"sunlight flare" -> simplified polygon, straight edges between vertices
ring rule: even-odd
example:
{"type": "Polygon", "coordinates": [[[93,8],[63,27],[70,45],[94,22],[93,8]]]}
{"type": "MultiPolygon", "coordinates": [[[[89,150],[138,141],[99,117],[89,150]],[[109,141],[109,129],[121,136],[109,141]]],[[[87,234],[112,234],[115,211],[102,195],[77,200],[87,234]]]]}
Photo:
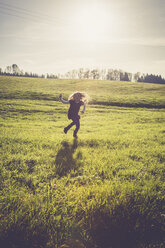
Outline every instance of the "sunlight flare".
{"type": "Polygon", "coordinates": [[[115,32],[117,24],[115,16],[113,13],[109,13],[106,9],[104,5],[92,5],[88,4],[88,6],[82,6],[75,14],[73,18],[74,22],[73,29],[74,35],[78,38],[76,39],[80,39],[84,41],[96,41],[102,40],[109,35],[113,36],[115,32]]]}

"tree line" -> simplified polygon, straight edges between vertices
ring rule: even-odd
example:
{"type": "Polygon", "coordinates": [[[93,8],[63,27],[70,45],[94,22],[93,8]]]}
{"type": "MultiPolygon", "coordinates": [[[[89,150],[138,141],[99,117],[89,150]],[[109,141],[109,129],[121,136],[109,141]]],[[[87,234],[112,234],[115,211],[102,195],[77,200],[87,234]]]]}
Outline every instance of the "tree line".
{"type": "Polygon", "coordinates": [[[112,69],[88,69],[82,68],[71,70],[64,74],[45,74],[39,75],[36,73],[29,72],[24,72],[15,64],[11,65],[13,66],[7,66],[5,70],[3,71],[0,67],[0,75],[16,76],[29,77],[40,78],[59,79],[90,79],[103,80],[124,81],[145,82],[152,83],[165,84],[165,79],[161,77],[161,75],[146,74],[142,74],[139,72],[133,74],[133,73],[126,72],[122,70],[112,69]]]}
{"type": "Polygon", "coordinates": [[[107,69],[87,69],[81,68],[77,70],[73,70],[68,72],[63,75],[59,74],[58,75],[59,78],[63,78],[84,79],[88,79],[105,80],[124,81],[131,81],[133,77],[133,74],[131,73],[125,72],[121,70],[107,69]]]}
{"type": "Polygon", "coordinates": [[[72,70],[62,75],[60,74],[58,74],[58,78],[66,78],[71,79],[69,78],[76,79],[91,79],[104,80],[123,81],[146,82],[151,83],[165,84],[165,79],[162,78],[161,75],[146,74],[142,74],[139,72],[133,74],[133,73],[126,72],[122,70],[112,69],[88,69],[81,68],[77,70],[72,70]]]}
{"type": "Polygon", "coordinates": [[[165,84],[165,79],[162,78],[160,74],[159,76],[157,75],[158,76],[154,75],[150,74],[152,75],[146,74],[148,75],[143,75],[138,78],[138,82],[143,82],[154,83],[165,84]]]}
{"type": "Polygon", "coordinates": [[[40,78],[45,78],[45,75],[44,74],[40,75],[39,75],[36,73],[29,72],[25,72],[19,68],[17,64],[13,64],[12,66],[7,66],[3,72],[2,68],[0,68],[0,75],[13,76],[27,77],[40,78]]]}

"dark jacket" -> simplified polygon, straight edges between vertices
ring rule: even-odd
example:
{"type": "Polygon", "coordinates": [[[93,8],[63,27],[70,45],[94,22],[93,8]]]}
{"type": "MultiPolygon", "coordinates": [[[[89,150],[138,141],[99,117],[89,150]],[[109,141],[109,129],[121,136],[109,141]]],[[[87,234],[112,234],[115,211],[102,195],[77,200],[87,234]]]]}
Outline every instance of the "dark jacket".
{"type": "Polygon", "coordinates": [[[70,119],[74,119],[78,117],[80,118],[78,114],[79,111],[81,106],[85,104],[81,101],[78,103],[77,103],[73,100],[69,100],[70,106],[69,110],[68,111],[68,118],[70,119]]]}

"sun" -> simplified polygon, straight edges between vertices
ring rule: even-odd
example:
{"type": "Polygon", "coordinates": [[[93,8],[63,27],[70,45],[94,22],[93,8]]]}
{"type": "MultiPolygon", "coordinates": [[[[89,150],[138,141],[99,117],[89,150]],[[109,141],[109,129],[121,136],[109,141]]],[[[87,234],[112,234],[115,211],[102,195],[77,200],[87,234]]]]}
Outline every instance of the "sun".
{"type": "Polygon", "coordinates": [[[102,39],[110,33],[113,34],[115,29],[115,23],[113,14],[108,13],[104,5],[92,5],[88,4],[80,8],[75,14],[74,19],[74,23],[73,27],[74,33],[75,36],[83,41],[94,41],[102,39]]]}

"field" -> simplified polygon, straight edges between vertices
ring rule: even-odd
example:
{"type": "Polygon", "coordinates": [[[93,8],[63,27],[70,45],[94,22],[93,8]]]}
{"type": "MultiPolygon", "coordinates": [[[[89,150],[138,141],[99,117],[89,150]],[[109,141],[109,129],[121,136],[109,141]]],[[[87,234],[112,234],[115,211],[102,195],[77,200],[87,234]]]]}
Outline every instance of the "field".
{"type": "Polygon", "coordinates": [[[57,248],[61,246],[67,248],[66,241],[81,242],[88,248],[161,248],[165,247],[164,233],[165,229],[165,131],[165,85],[141,83],[87,80],[62,80],[9,77],[1,76],[0,81],[0,187],[1,191],[0,204],[0,243],[2,248],[57,248]],[[65,100],[73,91],[87,91],[91,98],[85,113],[81,117],[81,126],[77,140],[73,138],[73,129],[69,131],[67,135],[63,133],[63,128],[70,123],[67,117],[68,105],[63,104],[57,99],[61,92],[65,100]]]}

